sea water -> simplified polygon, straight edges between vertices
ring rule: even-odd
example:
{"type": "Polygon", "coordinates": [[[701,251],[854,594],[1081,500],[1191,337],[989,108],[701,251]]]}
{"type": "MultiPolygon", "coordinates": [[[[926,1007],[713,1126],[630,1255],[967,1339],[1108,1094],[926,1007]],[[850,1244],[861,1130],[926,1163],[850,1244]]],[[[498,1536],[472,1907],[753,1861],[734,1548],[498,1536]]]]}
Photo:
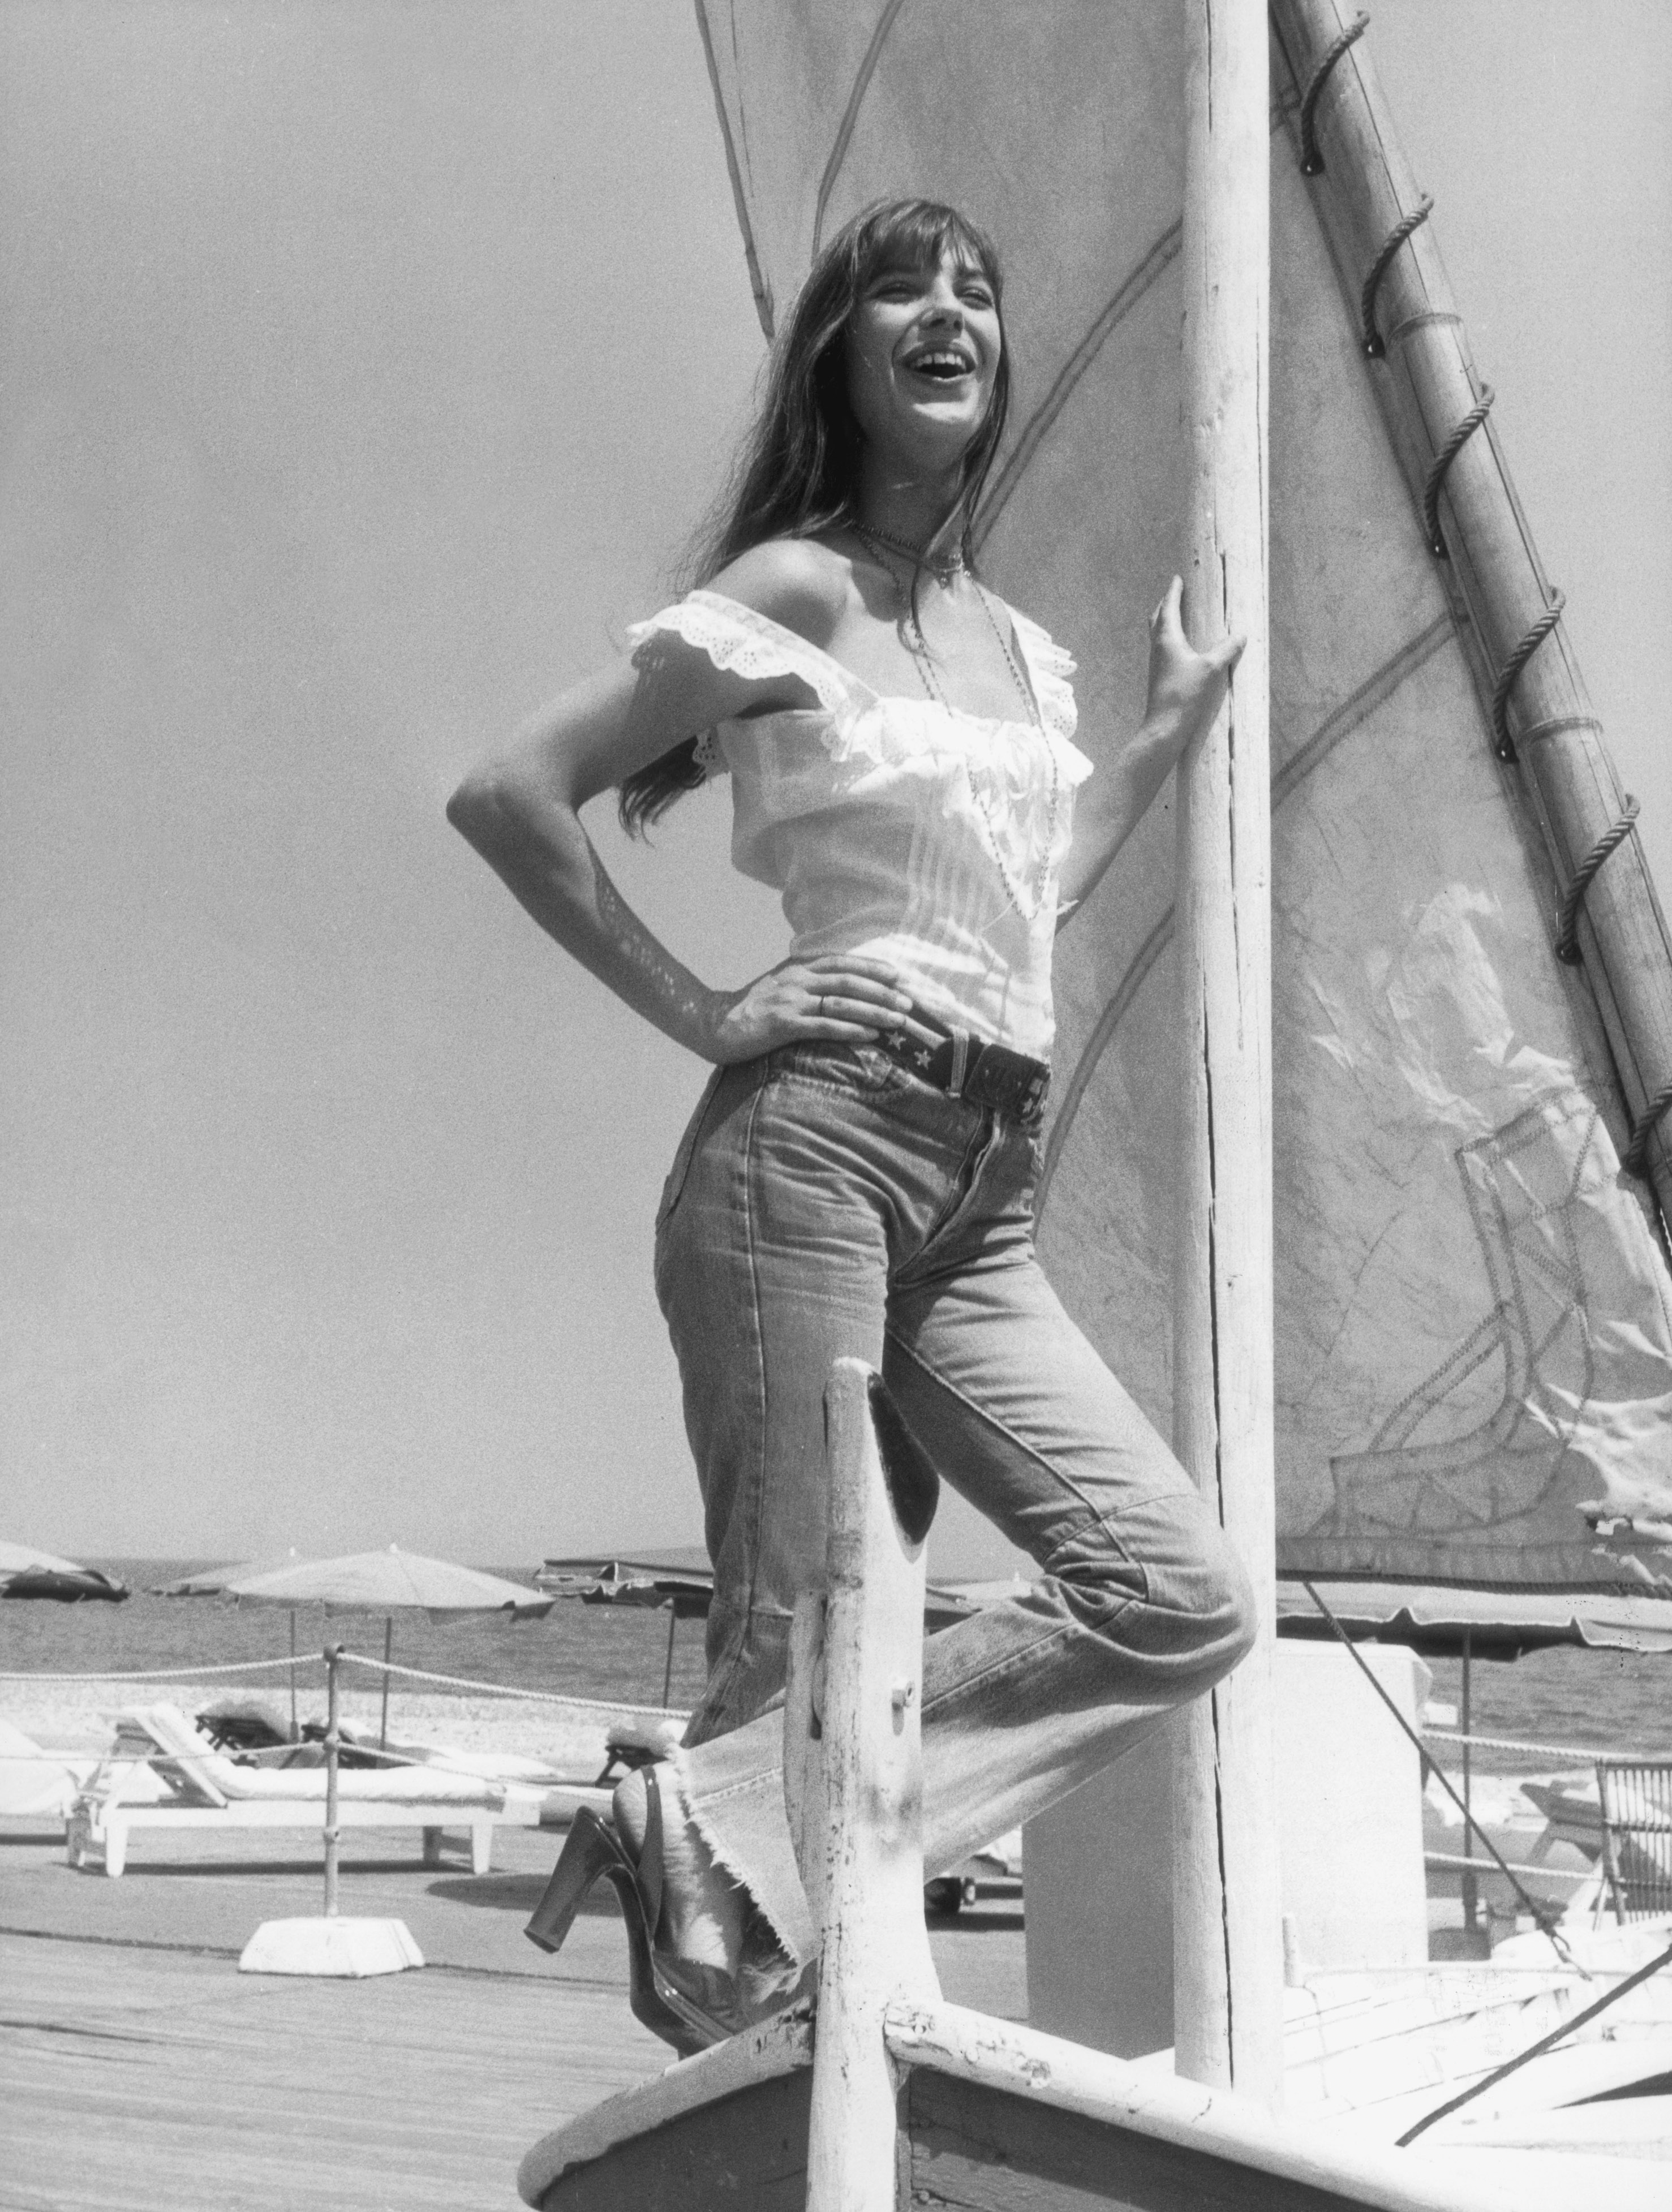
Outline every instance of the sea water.
{"type": "MultiPolygon", "coordinates": [[[[220,1598],[162,1599],[151,1589],[208,1562],[124,1559],[95,1562],[129,1583],[136,1594],[125,1603],[0,1602],[0,1673],[92,1674],[169,1668],[196,1669],[289,1653],[291,1615],[281,1607],[237,1606],[220,1598]]],[[[393,1615],[393,1658],[398,1664],[471,1680],[649,1706],[662,1703],[669,1635],[668,1613],[559,1600],[546,1618],[516,1623],[498,1615],[436,1621],[416,1611],[393,1615]]],[[[1550,1746],[1672,1758],[1672,1657],[1556,1647],[1509,1663],[1476,1659],[1471,1670],[1473,1731],[1550,1746]]],[[[386,1616],[306,1607],[295,1614],[297,1650],[318,1653],[327,1641],[380,1660],[386,1616]]],[[[687,1711],[699,1696],[702,1680],[702,1623],[686,1620],[675,1628],[669,1703],[687,1711]]],[[[1574,1761],[1493,1751],[1480,1754],[1483,1769],[1506,1771],[1542,1770],[1574,1761]]],[[[1432,1660],[1434,1699],[1459,1703],[1461,1668],[1456,1660],[1432,1660]]],[[[225,1690],[277,1696],[287,1677],[280,1672],[225,1679],[225,1690]]],[[[376,1675],[350,1669],[344,1679],[356,1689],[375,1687],[376,1675]]],[[[508,1579],[532,1585],[529,1569],[493,1567],[508,1579]]],[[[1443,1763],[1454,1763],[1456,1749],[1435,1746],[1443,1763]]]]}
{"type": "MultiPolygon", "coordinates": [[[[214,1563],[198,1559],[88,1559],[127,1583],[134,1594],[125,1602],[0,1601],[0,1673],[99,1674],[169,1669],[205,1669],[230,1662],[288,1656],[293,1617],[287,1608],[234,1603],[222,1597],[165,1598],[154,1588],[214,1563]]],[[[654,1707],[662,1703],[669,1638],[669,1613],[559,1599],[545,1618],[516,1622],[499,1614],[433,1620],[420,1610],[401,1610],[392,1614],[392,1660],[396,1664],[483,1683],[654,1707]]],[[[381,1661],[386,1615],[305,1606],[295,1611],[296,1650],[319,1655],[327,1642],[381,1661]]],[[[702,1621],[681,1620],[675,1630],[670,1704],[687,1711],[700,1693],[703,1674],[702,1621]]],[[[216,1688],[276,1698],[284,1692],[288,1674],[277,1671],[226,1677],[216,1688]]],[[[378,1686],[374,1673],[349,1668],[344,1685],[362,1692],[378,1686]]],[[[487,1571],[527,1587],[533,1583],[531,1570],[496,1566],[487,1571]]],[[[297,1678],[305,1685],[322,1679],[318,1668],[297,1678]]],[[[423,1684],[426,1692],[447,1694],[446,1684],[423,1684]]]]}

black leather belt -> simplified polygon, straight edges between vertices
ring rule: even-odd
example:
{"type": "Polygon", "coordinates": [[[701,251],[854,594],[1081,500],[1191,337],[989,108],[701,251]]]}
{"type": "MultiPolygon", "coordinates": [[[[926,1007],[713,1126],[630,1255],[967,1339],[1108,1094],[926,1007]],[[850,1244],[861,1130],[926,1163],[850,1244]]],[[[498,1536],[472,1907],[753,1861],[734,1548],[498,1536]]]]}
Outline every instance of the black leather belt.
{"type": "Polygon", "coordinates": [[[941,1041],[933,1048],[903,1030],[880,1032],[874,1040],[879,1048],[904,1068],[937,1089],[985,1104],[1022,1121],[1034,1118],[1042,1113],[1050,1079],[1049,1065],[999,1045],[952,1030],[917,1007],[912,1016],[921,1024],[936,1032],[941,1041]]]}

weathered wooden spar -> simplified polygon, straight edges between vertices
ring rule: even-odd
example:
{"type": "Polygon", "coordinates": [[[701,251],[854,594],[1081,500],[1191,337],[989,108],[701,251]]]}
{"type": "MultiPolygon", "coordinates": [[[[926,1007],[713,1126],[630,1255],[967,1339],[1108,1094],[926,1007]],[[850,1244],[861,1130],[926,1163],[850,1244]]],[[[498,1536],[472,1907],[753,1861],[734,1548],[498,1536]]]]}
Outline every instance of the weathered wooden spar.
{"type": "MultiPolygon", "coordinates": [[[[1552,868],[1551,939],[1558,937],[1558,911],[1584,865],[1626,817],[1626,802],[1560,617],[1562,597],[1547,577],[1512,486],[1428,216],[1432,203],[1419,188],[1380,91],[1368,40],[1353,34],[1361,18],[1333,0],[1272,0],[1271,18],[1294,88],[1290,127],[1300,145],[1300,104],[1310,94],[1306,149],[1315,152],[1314,196],[1346,291],[1359,309],[1369,373],[1411,491],[1432,522],[1431,546],[1456,609],[1510,784],[1532,815],[1552,868]]],[[[1672,1218],[1672,944],[1639,838],[1626,833],[1584,890],[1577,912],[1578,946],[1632,1121],[1625,1164],[1651,1178],[1663,1218],[1672,1218]]]]}
{"type": "Polygon", "coordinates": [[[1270,794],[1267,410],[1269,285],[1269,43],[1262,0],[1200,0],[1186,11],[1186,147],[1183,236],[1184,423],[1189,507],[1187,609],[1198,647],[1238,634],[1247,641],[1219,722],[1177,770],[1180,1164],[1173,1277],[1174,1449],[1214,1509],[1256,1585],[1261,1632],[1255,1651],[1224,1683],[1176,1717],[1173,1809],[1176,2053],[1182,2074],[1275,2101],[1282,2072],[1281,1912],[1270,1705],[1275,1618],[1271,1108],[1270,794]]]}
{"type": "Polygon", "coordinates": [[[1260,2104],[943,2002],[922,1936],[919,1832],[918,1655],[922,1547],[933,1493],[907,1452],[880,1449],[872,1421],[880,1383],[860,1362],[843,1359],[833,1368],[827,1399],[831,1496],[830,1600],[802,1608],[786,1723],[787,1794],[824,1943],[817,2018],[798,2008],[599,2106],[533,2147],[519,2173],[525,2203],[553,2212],[896,2212],[936,2203],[1012,2212],[1070,2212],[1092,2203],[1152,2212],[1572,2212],[1584,2187],[1613,2186],[1614,2212],[1647,2212],[1651,2193],[1620,2193],[1613,2164],[1509,2155],[1491,2182],[1448,2160],[1344,2143],[1339,2135],[1276,2119],[1260,2104]],[[816,1690],[822,1613],[823,1687],[816,1690]]]}

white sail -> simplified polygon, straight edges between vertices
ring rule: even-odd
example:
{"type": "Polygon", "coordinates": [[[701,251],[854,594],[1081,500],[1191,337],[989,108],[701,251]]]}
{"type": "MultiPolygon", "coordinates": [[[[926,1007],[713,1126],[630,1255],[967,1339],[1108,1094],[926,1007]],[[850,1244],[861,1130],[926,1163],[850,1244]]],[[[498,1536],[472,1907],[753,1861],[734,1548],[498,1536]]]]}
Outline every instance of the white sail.
{"type": "MultiPolygon", "coordinates": [[[[1645,1188],[1620,1170],[1627,1126],[1604,1030],[1584,976],[1552,955],[1557,890],[1519,770],[1496,757],[1468,637],[1401,468],[1365,359],[1358,301],[1338,271],[1293,143],[1294,88],[1280,58],[1273,145],[1272,511],[1275,1188],[1280,1565],[1292,1571],[1399,1581],[1672,1595],[1672,1289],[1645,1188]]],[[[900,191],[949,199],[991,231],[1006,263],[1006,314],[1019,369],[1015,431],[982,513],[982,563],[996,586],[1075,652],[1085,749],[1106,760],[1142,713],[1147,616],[1178,560],[1182,61],[1174,10],[1047,0],[1005,9],[1002,38],[959,0],[830,9],[813,0],[702,0],[700,9],[763,322],[780,319],[819,243],[867,201],[900,191]]],[[[1164,1432],[1170,1428],[1170,1263],[1175,1132],[1172,819],[1164,801],[1059,944],[1056,1074],[1040,1248],[1070,1308],[1164,1432]]]]}

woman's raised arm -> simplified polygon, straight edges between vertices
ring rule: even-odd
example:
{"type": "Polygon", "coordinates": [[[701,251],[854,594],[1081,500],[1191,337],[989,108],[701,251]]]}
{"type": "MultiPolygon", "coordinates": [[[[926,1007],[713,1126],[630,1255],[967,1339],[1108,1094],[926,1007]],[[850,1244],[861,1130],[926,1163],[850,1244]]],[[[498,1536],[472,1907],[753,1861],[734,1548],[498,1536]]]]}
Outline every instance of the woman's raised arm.
{"type": "MultiPolygon", "coordinates": [[[[737,992],[709,988],[654,937],[617,892],[580,818],[584,805],[684,740],[737,715],[817,704],[810,688],[793,675],[757,679],[726,671],[680,639],[657,635],[624,659],[561,695],[459,784],[447,815],[544,930],[625,1002],[670,1037],[710,1061],[739,1060],[799,1038],[863,1041],[897,1019],[910,1004],[885,963],[848,955],[783,964],[737,992]]],[[[714,581],[727,595],[805,633],[819,628],[821,610],[809,600],[809,568],[796,548],[757,548],[714,581]]]]}
{"type": "Polygon", "coordinates": [[[1066,926],[1139,823],[1188,745],[1213,725],[1245,641],[1240,636],[1222,641],[1204,654],[1194,651],[1184,633],[1181,620],[1182,580],[1175,576],[1151,619],[1147,708],[1140,729],[1116,758],[1084,787],[1077,800],[1073,843],[1059,878],[1060,927],[1066,926]]]}

